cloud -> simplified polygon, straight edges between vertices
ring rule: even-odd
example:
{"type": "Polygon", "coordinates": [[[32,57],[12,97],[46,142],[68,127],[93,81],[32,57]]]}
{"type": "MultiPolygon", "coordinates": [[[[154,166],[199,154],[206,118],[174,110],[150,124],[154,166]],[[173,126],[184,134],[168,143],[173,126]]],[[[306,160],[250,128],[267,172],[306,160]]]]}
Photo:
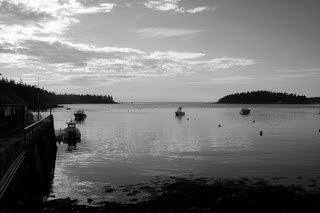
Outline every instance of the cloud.
{"type": "Polygon", "coordinates": [[[162,1],[150,1],[146,3],[145,2],[145,6],[151,9],[159,10],[162,11],[166,11],[173,10],[178,8],[178,5],[177,5],[173,3],[169,3],[162,1]]]}
{"type": "Polygon", "coordinates": [[[18,45],[21,41],[29,39],[37,39],[45,37],[52,37],[56,38],[67,30],[68,30],[71,25],[79,22],[75,17],[76,15],[96,13],[109,12],[117,5],[114,4],[104,3],[97,6],[87,7],[75,0],[64,1],[48,0],[0,0],[0,44],[11,44],[18,45]]]}
{"type": "Polygon", "coordinates": [[[292,73],[307,72],[319,72],[320,70],[320,68],[314,68],[312,69],[289,69],[275,70],[278,72],[292,73]]]}
{"type": "Polygon", "coordinates": [[[302,74],[303,73],[299,74],[291,74],[279,75],[279,77],[283,79],[292,78],[302,78],[312,76],[317,74],[315,73],[308,73],[302,74]]]}
{"type": "Polygon", "coordinates": [[[1,0],[0,3],[0,10],[1,24],[17,24],[18,22],[23,23],[32,21],[35,22],[48,18],[52,18],[53,16],[45,11],[42,11],[32,7],[23,5],[23,2],[7,1],[1,0]]]}
{"type": "Polygon", "coordinates": [[[37,40],[27,40],[22,44],[25,48],[15,49],[13,53],[0,53],[0,63],[4,63],[8,66],[20,67],[24,67],[38,70],[37,76],[39,76],[47,82],[54,82],[59,81],[73,83],[75,79],[79,79],[87,85],[92,85],[96,82],[100,82],[111,83],[121,81],[126,81],[136,79],[146,79],[158,77],[173,77],[179,75],[190,75],[197,72],[210,71],[214,71],[220,69],[227,69],[238,66],[248,66],[257,63],[253,60],[249,59],[228,57],[214,58],[210,60],[203,60],[203,57],[207,55],[203,53],[184,52],[170,51],[164,52],[156,51],[148,53],[135,49],[128,48],[106,47],[97,47],[92,45],[78,44],[56,40],[44,40],[41,41],[37,40]],[[51,72],[44,73],[40,70],[50,70],[51,72]]]}
{"type": "Polygon", "coordinates": [[[112,10],[115,6],[115,4],[106,3],[102,3],[104,4],[101,4],[97,7],[92,7],[84,8],[86,7],[81,7],[75,10],[74,13],[80,14],[83,13],[96,13],[107,12],[111,12],[112,10]]]}
{"type": "Polygon", "coordinates": [[[0,53],[0,63],[7,64],[11,64],[15,66],[20,65],[24,65],[24,62],[28,60],[32,60],[36,58],[32,57],[30,57],[22,54],[6,53],[0,53]]]}
{"type": "Polygon", "coordinates": [[[227,69],[236,66],[246,66],[253,65],[257,63],[255,60],[251,59],[238,58],[226,57],[225,55],[225,57],[210,59],[212,60],[202,61],[192,61],[186,62],[192,65],[201,65],[204,67],[215,70],[216,69],[227,69]]]}
{"type": "Polygon", "coordinates": [[[144,3],[144,5],[148,8],[155,10],[162,11],[171,11],[179,13],[196,13],[206,11],[213,11],[217,8],[202,7],[199,7],[187,9],[184,7],[180,6],[180,2],[183,2],[180,0],[160,0],[156,1],[150,0],[144,3]]]}
{"type": "Polygon", "coordinates": [[[276,78],[283,79],[302,78],[317,75],[319,72],[320,74],[320,69],[318,68],[313,68],[309,69],[281,69],[275,71],[281,74],[276,78]]]}
{"type": "Polygon", "coordinates": [[[190,13],[196,13],[204,11],[207,11],[211,9],[207,7],[198,7],[196,8],[195,8],[187,10],[186,11],[190,13]]]}
{"type": "Polygon", "coordinates": [[[192,59],[202,57],[206,55],[202,53],[197,53],[179,52],[175,52],[171,51],[167,52],[159,52],[157,51],[152,53],[148,56],[145,58],[154,59],[166,59],[177,60],[188,59],[192,59]]]}
{"type": "MultiPolygon", "coordinates": [[[[64,39],[64,33],[69,29],[71,25],[79,22],[78,17],[84,14],[101,13],[107,13],[112,11],[117,5],[106,3],[88,6],[75,0],[62,1],[50,0],[0,0],[0,65],[8,69],[15,68],[19,71],[25,72],[22,78],[32,82],[33,75],[39,77],[44,84],[66,85],[75,84],[92,85],[96,83],[103,84],[136,79],[143,79],[159,77],[171,77],[179,75],[190,75],[196,72],[209,71],[220,69],[226,69],[236,66],[247,66],[257,63],[250,59],[226,57],[204,60],[205,53],[178,51],[158,51],[146,52],[128,47],[97,46],[80,43],[74,43],[69,40],[64,39]]],[[[145,28],[138,31],[140,37],[147,38],[190,37],[205,31],[198,29],[145,28]]],[[[162,0],[160,1],[148,1],[151,9],[166,11],[186,10],[180,6],[181,0],[162,0]]],[[[207,10],[203,7],[189,9],[189,13],[193,13],[207,10]]]]}
{"type": "Polygon", "coordinates": [[[159,38],[178,37],[193,36],[200,33],[204,32],[206,30],[196,29],[181,29],[163,28],[144,28],[137,31],[137,33],[143,38],[159,38]]]}
{"type": "Polygon", "coordinates": [[[224,77],[211,79],[210,82],[213,83],[219,84],[220,83],[224,84],[229,83],[246,83],[250,80],[255,79],[251,77],[241,76],[232,76],[230,77],[224,77]]]}

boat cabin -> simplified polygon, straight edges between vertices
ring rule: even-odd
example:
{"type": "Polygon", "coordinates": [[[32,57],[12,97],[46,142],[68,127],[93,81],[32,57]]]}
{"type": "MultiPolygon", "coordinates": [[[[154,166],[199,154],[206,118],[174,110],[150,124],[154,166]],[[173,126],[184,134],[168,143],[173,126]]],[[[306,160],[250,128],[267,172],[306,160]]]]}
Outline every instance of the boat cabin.
{"type": "Polygon", "coordinates": [[[81,142],[81,134],[79,129],[77,128],[76,127],[76,122],[72,121],[67,122],[67,128],[64,129],[62,134],[63,142],[64,143],[69,143],[67,144],[75,146],[76,144],[81,142]]]}
{"type": "Polygon", "coordinates": [[[176,116],[181,116],[185,115],[185,112],[182,111],[182,107],[178,107],[177,111],[175,112],[176,116]]]}

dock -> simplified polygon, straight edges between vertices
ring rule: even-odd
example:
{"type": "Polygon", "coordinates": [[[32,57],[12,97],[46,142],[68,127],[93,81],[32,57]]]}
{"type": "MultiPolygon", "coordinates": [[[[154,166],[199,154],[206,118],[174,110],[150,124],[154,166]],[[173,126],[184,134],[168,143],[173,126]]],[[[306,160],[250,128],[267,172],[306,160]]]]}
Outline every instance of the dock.
{"type": "Polygon", "coordinates": [[[53,177],[57,149],[54,128],[53,116],[49,114],[49,116],[23,128],[20,128],[12,132],[8,132],[0,136],[0,212],[12,212],[21,211],[24,205],[22,204],[31,202],[36,196],[49,194],[50,187],[50,183],[53,177]]]}

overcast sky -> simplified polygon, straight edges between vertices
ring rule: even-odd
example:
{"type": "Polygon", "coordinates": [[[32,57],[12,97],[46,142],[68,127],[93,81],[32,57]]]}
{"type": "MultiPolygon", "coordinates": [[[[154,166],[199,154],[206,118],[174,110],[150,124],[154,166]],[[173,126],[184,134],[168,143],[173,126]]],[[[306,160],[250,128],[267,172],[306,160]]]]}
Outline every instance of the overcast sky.
{"type": "Polygon", "coordinates": [[[320,95],[320,0],[314,0],[139,0],[0,0],[0,72],[3,77],[35,85],[40,78],[40,87],[59,93],[66,93],[112,95],[116,101],[198,101],[211,102],[231,93],[259,90],[294,93],[311,97],[320,95]]]}

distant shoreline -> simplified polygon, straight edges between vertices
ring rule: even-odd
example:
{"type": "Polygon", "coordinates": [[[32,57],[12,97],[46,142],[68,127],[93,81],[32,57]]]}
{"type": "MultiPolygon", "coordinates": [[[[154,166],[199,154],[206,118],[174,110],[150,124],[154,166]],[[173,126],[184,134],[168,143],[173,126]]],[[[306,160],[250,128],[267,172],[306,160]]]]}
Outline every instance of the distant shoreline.
{"type": "Polygon", "coordinates": [[[316,97],[308,98],[304,96],[293,94],[284,93],[267,91],[254,91],[250,92],[246,92],[238,93],[227,95],[222,98],[219,99],[217,103],[228,104],[282,104],[307,104],[320,103],[320,97],[316,97]]]}
{"type": "MultiPolygon", "coordinates": [[[[66,106],[64,105],[75,104],[120,104],[116,102],[113,103],[65,103],[59,104],[52,106],[40,106],[40,110],[45,110],[57,108],[63,108],[66,106]]],[[[32,108],[31,110],[37,110],[36,108],[32,108]]]]}
{"type": "Polygon", "coordinates": [[[275,105],[309,105],[316,104],[320,104],[320,102],[318,103],[241,103],[243,102],[235,103],[225,103],[215,102],[212,104],[251,104],[262,105],[266,105],[270,104],[275,105]]]}

